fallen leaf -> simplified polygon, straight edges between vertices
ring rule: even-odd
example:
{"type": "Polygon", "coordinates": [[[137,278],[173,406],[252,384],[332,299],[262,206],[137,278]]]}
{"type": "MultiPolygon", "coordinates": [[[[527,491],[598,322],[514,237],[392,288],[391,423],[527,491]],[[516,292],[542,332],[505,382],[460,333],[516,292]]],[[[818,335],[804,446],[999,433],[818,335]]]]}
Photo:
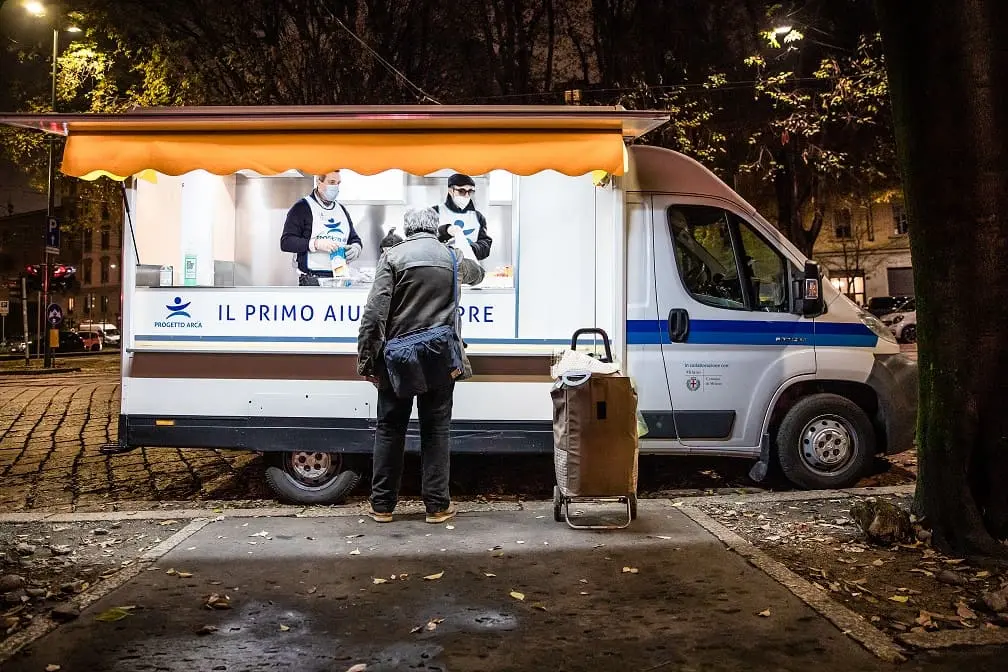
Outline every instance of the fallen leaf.
{"type": "Polygon", "coordinates": [[[671,536],[661,535],[655,535],[655,538],[665,540],[671,540],[672,538],[671,536]]]}
{"type": "Polygon", "coordinates": [[[189,572],[176,572],[178,573],[176,575],[180,578],[190,578],[194,575],[193,574],[189,572]]]}
{"type": "Polygon", "coordinates": [[[510,597],[511,597],[519,601],[524,601],[525,597],[526,596],[522,593],[516,591],[512,591],[509,593],[510,597]]]}
{"type": "Polygon", "coordinates": [[[934,577],[935,575],[934,573],[928,570],[915,568],[909,570],[910,572],[915,573],[919,573],[925,575],[929,577],[934,577]]]}
{"type": "Polygon", "coordinates": [[[162,526],[167,526],[171,525],[178,524],[179,521],[172,519],[168,519],[170,520],[165,520],[160,522],[159,525],[162,526]]]}
{"type": "Polygon", "coordinates": [[[579,583],[586,584],[589,582],[587,579],[583,578],[581,579],[579,579],[579,583]]]}
{"type": "Polygon", "coordinates": [[[958,565],[964,562],[966,560],[964,559],[946,559],[944,562],[947,564],[954,565],[958,565]]]}
{"type": "Polygon", "coordinates": [[[496,576],[496,574],[490,573],[484,573],[486,577],[491,578],[495,578],[496,576]]]}
{"type": "Polygon", "coordinates": [[[373,578],[373,584],[377,585],[386,583],[389,581],[383,578],[373,578]]]}
{"type": "Polygon", "coordinates": [[[499,558],[504,557],[504,552],[502,551],[498,551],[494,553],[493,553],[492,557],[499,558]]]}
{"type": "Polygon", "coordinates": [[[880,567],[884,565],[884,561],[880,559],[875,559],[871,564],[876,567],[880,567]]]}
{"type": "Polygon", "coordinates": [[[269,538],[269,533],[264,530],[257,533],[248,536],[251,537],[269,538]]]}
{"type": "Polygon", "coordinates": [[[411,634],[415,634],[421,632],[424,628],[424,626],[417,626],[413,628],[412,628],[410,632],[411,634]]]}
{"type": "Polygon", "coordinates": [[[211,634],[217,631],[219,629],[215,626],[211,625],[205,625],[197,631],[196,634],[202,636],[211,634]]]}
{"type": "Polygon", "coordinates": [[[441,579],[444,574],[444,570],[435,574],[428,575],[423,577],[425,581],[426,580],[432,581],[441,579]]]}
{"type": "Polygon", "coordinates": [[[290,627],[283,624],[282,623],[279,627],[279,628],[281,632],[285,632],[290,631],[290,627]]]}
{"type": "Polygon", "coordinates": [[[362,533],[358,533],[356,534],[346,535],[345,538],[348,539],[354,539],[363,537],[365,535],[362,533]]]}
{"type": "Polygon", "coordinates": [[[222,595],[215,593],[213,593],[205,599],[205,606],[210,609],[231,609],[230,598],[228,595],[222,595]]]}
{"type": "Polygon", "coordinates": [[[589,592],[583,591],[582,592],[581,590],[580,595],[585,596],[589,595],[589,592]]]}
{"type": "Polygon", "coordinates": [[[318,588],[317,586],[313,586],[306,592],[309,594],[314,594],[317,592],[318,588]]]}
{"type": "Polygon", "coordinates": [[[177,574],[176,570],[172,568],[166,571],[166,575],[173,576],[177,574]]]}
{"type": "Polygon", "coordinates": [[[926,628],[930,627],[935,629],[937,627],[934,622],[930,613],[924,610],[921,610],[918,617],[915,620],[915,622],[922,626],[926,628]]]}
{"type": "Polygon", "coordinates": [[[980,571],[975,574],[976,578],[980,579],[989,577],[992,573],[988,571],[980,571]]]}
{"type": "Polygon", "coordinates": [[[349,555],[360,555],[360,551],[359,548],[355,548],[354,550],[349,553],[349,555]]]}
{"type": "Polygon", "coordinates": [[[523,540],[517,540],[516,543],[517,544],[521,545],[527,543],[523,540]]]}
{"type": "Polygon", "coordinates": [[[96,620],[103,622],[115,622],[126,618],[129,614],[132,607],[114,607],[103,612],[96,616],[96,620]]]}
{"type": "Polygon", "coordinates": [[[533,609],[542,610],[540,611],[546,612],[547,610],[546,606],[542,603],[536,602],[531,605],[533,609]]]}
{"type": "Polygon", "coordinates": [[[638,568],[626,566],[625,565],[622,569],[622,573],[638,574],[639,571],[638,568]]]}
{"type": "Polygon", "coordinates": [[[963,602],[958,603],[956,608],[957,614],[961,619],[966,620],[971,620],[977,618],[977,614],[972,610],[963,602]]]}
{"type": "Polygon", "coordinates": [[[758,616],[767,618],[771,616],[771,610],[772,609],[768,608],[763,611],[762,611],[757,614],[758,616]]]}
{"type": "Polygon", "coordinates": [[[446,529],[449,530],[454,530],[456,526],[448,524],[450,525],[446,525],[446,529]]]}
{"type": "Polygon", "coordinates": [[[672,503],[672,506],[675,507],[679,507],[683,506],[683,502],[679,501],[680,502],[676,502],[672,503]]]}
{"type": "Polygon", "coordinates": [[[46,666],[45,670],[47,671],[45,672],[57,672],[62,669],[60,665],[52,664],[51,664],[46,666]]]}
{"type": "Polygon", "coordinates": [[[889,597],[889,600],[901,603],[908,603],[909,597],[905,595],[894,595],[889,597]]]}
{"type": "Polygon", "coordinates": [[[363,663],[359,663],[354,665],[345,672],[363,672],[367,669],[367,665],[363,663]]]}

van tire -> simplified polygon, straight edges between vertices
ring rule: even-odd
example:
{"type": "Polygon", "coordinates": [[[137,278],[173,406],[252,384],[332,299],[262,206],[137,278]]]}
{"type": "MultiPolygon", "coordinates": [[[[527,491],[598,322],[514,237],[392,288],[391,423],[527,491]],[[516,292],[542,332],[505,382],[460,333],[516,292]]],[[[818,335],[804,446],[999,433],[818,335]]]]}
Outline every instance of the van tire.
{"type": "Polygon", "coordinates": [[[901,335],[902,339],[904,343],[912,344],[916,342],[917,338],[916,333],[916,325],[907,325],[904,329],[901,335]]]}
{"type": "Polygon", "coordinates": [[[777,455],[783,474],[795,486],[805,489],[828,489],[848,487],[856,483],[872,464],[876,450],[876,439],[873,427],[867,415],[857,404],[842,396],[822,393],[801,399],[788,411],[780,425],[776,437],[777,455]]]}
{"type": "Polygon", "coordinates": [[[336,453],[271,452],[266,454],[267,463],[266,476],[267,483],[282,501],[298,504],[333,504],[342,502],[360,482],[364,456],[354,456],[336,453]],[[308,471],[304,464],[313,461],[324,466],[318,469],[318,478],[310,478],[305,475],[308,471]]]}

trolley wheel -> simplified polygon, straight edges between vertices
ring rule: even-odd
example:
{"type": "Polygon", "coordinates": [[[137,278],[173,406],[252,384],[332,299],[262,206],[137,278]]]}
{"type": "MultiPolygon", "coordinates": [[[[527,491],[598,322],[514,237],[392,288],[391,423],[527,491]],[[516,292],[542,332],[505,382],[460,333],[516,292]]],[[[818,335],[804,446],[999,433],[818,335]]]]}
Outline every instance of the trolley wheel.
{"type": "Polygon", "coordinates": [[[563,512],[563,502],[561,492],[559,486],[554,486],[553,495],[553,510],[554,520],[561,523],[564,519],[563,512]]]}
{"type": "Polygon", "coordinates": [[[637,519],[637,498],[635,494],[628,495],[630,515],[630,520],[632,521],[637,519]]]}

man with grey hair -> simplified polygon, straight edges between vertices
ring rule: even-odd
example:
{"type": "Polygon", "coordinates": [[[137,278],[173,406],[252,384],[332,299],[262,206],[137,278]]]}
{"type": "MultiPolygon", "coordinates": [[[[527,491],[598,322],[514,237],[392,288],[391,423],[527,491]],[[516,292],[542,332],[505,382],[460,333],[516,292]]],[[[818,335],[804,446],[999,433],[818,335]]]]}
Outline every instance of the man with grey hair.
{"type": "MultiPolygon", "coordinates": [[[[390,522],[397,502],[402,474],[406,432],[413,406],[414,396],[400,397],[394,393],[384,365],[383,347],[391,339],[441,325],[460,326],[454,300],[460,283],[475,285],[483,280],[484,272],[460,226],[451,226],[447,245],[438,240],[439,215],[432,208],[406,211],[404,218],[405,240],[386,249],[380,257],[374,279],[361,320],[358,341],[358,372],[378,388],[377,424],[373,457],[373,476],[369,515],[378,522],[390,522]]],[[[456,515],[449,494],[450,428],[454,383],[453,379],[448,385],[417,395],[421,439],[422,495],[429,523],[441,523],[456,515]]],[[[472,374],[463,351],[464,371],[460,379],[472,374]]]]}

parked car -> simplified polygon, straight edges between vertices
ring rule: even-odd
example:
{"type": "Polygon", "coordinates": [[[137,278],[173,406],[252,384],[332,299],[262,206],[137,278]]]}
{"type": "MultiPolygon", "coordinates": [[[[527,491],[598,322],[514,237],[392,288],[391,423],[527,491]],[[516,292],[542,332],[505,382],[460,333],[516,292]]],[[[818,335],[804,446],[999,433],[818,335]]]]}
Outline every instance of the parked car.
{"type": "Polygon", "coordinates": [[[110,323],[88,322],[82,322],[77,329],[80,331],[94,331],[99,333],[104,347],[119,347],[120,343],[120,333],[118,329],[115,325],[110,323]]]}
{"type": "Polygon", "coordinates": [[[96,352],[101,350],[103,346],[103,341],[101,333],[97,331],[85,330],[78,330],[76,333],[83,341],[86,350],[96,352]]]}
{"type": "Polygon", "coordinates": [[[71,352],[83,352],[87,349],[83,338],[77,333],[62,330],[59,334],[59,346],[53,351],[62,353],[71,352]]]}
{"type": "Polygon", "coordinates": [[[35,342],[32,340],[27,341],[19,339],[10,342],[9,350],[11,354],[24,354],[26,347],[31,351],[34,351],[35,347],[35,342]]]}
{"type": "Polygon", "coordinates": [[[899,295],[889,296],[872,297],[869,301],[866,307],[867,311],[879,318],[897,311],[907,302],[913,300],[913,296],[899,295]]]}
{"type": "Polygon", "coordinates": [[[900,306],[899,310],[890,314],[885,316],[882,320],[892,331],[898,341],[905,343],[915,343],[917,339],[916,334],[916,322],[915,301],[912,299],[900,306]]]}

